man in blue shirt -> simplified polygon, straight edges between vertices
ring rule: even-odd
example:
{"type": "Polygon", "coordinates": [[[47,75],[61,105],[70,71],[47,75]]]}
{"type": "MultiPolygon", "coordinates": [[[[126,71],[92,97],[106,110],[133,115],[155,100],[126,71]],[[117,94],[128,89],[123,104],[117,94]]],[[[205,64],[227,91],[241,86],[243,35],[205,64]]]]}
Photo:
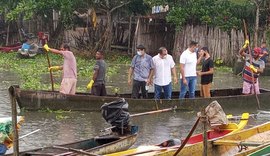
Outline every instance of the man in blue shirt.
{"type": "Polygon", "coordinates": [[[129,69],[128,78],[128,83],[131,87],[132,82],[131,79],[132,74],[133,76],[132,94],[132,98],[140,98],[140,96],[139,92],[141,91],[142,95],[142,98],[147,98],[147,87],[150,83],[150,76],[153,71],[153,64],[152,57],[145,52],[145,47],[142,45],[138,45],[137,48],[137,55],[136,55],[133,57],[131,65],[129,69]]]}

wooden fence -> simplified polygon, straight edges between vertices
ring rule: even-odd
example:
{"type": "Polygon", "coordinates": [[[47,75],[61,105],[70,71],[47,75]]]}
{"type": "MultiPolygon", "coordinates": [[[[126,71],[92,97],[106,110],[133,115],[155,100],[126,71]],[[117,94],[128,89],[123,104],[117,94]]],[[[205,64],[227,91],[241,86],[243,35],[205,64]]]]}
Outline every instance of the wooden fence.
{"type": "Polygon", "coordinates": [[[215,60],[219,59],[223,60],[223,62],[229,65],[233,64],[235,59],[237,58],[238,52],[240,48],[244,42],[244,35],[242,31],[233,30],[229,33],[223,31],[217,28],[210,28],[206,26],[196,26],[196,27],[188,25],[183,28],[182,31],[179,31],[175,33],[174,49],[174,57],[175,55],[177,61],[179,60],[179,56],[184,50],[188,48],[188,45],[191,39],[192,40],[197,41],[201,47],[206,46],[208,47],[212,57],[215,60]]]}

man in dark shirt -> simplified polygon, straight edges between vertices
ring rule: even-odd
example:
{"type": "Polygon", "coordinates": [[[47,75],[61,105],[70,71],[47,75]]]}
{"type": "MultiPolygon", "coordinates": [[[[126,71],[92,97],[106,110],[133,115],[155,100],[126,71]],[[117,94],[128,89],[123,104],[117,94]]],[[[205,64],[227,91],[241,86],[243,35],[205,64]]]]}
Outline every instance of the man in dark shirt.
{"type": "Polygon", "coordinates": [[[260,56],[262,60],[266,63],[268,62],[268,58],[269,54],[268,52],[269,52],[266,45],[266,42],[262,42],[261,46],[260,49],[261,47],[261,52],[260,56]]]}
{"type": "Polygon", "coordinates": [[[201,91],[200,93],[202,97],[211,97],[210,91],[212,82],[213,80],[214,65],[213,61],[210,56],[208,47],[204,47],[200,49],[199,57],[204,58],[202,62],[202,70],[197,72],[197,75],[200,76],[201,76],[201,91]]]}
{"type": "Polygon", "coordinates": [[[93,95],[100,96],[106,96],[107,94],[105,86],[105,78],[106,68],[106,64],[104,60],[103,53],[102,51],[97,51],[96,54],[96,63],[94,67],[94,73],[91,81],[88,83],[87,88],[88,89],[90,90],[91,88],[91,92],[93,95]]]}

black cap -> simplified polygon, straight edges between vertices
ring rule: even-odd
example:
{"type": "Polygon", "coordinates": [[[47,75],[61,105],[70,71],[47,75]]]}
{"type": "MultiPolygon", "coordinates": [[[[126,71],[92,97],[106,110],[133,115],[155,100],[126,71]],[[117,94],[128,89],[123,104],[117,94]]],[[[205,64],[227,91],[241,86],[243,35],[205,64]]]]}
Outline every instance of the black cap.
{"type": "Polygon", "coordinates": [[[143,49],[142,50],[146,48],[142,45],[139,45],[135,48],[139,49],[143,49]]]}

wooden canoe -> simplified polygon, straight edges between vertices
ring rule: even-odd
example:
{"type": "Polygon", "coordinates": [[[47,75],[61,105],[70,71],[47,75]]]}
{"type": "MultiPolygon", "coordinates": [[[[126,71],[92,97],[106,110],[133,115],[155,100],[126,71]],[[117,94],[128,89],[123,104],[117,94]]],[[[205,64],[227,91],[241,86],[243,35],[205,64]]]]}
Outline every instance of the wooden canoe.
{"type": "Polygon", "coordinates": [[[265,156],[270,154],[270,145],[269,144],[263,148],[260,149],[256,148],[256,151],[252,153],[247,155],[248,156],[265,156]]]}
{"type": "Polygon", "coordinates": [[[22,45],[21,43],[16,43],[16,44],[5,46],[0,47],[0,51],[3,52],[7,52],[5,53],[12,52],[16,51],[17,53],[18,49],[19,49],[23,46],[22,45]]]}
{"type": "MultiPolygon", "coordinates": [[[[144,154],[142,155],[154,155],[159,152],[164,153],[177,149],[179,146],[168,147],[168,148],[160,146],[160,145],[164,144],[162,142],[161,144],[150,146],[143,146],[133,149],[129,149],[129,150],[116,153],[109,154],[106,156],[122,156],[126,155],[127,156],[144,154]]],[[[221,127],[220,126],[220,131],[210,130],[206,133],[208,133],[208,140],[212,140],[226,135],[235,133],[241,130],[247,125],[249,117],[249,113],[243,113],[241,117],[240,121],[238,124],[234,123],[229,123],[228,125],[221,127]]],[[[195,149],[198,147],[202,147],[203,143],[202,144],[203,139],[203,135],[201,134],[198,134],[191,136],[183,150],[181,150],[185,152],[181,152],[182,154],[184,153],[188,156],[190,152],[186,149],[189,147],[191,147],[194,145],[195,149]]]]}
{"type": "MultiPolygon", "coordinates": [[[[120,97],[125,98],[129,105],[129,111],[133,112],[148,111],[167,108],[177,106],[177,109],[199,111],[205,107],[210,103],[215,100],[217,100],[224,110],[225,112],[234,109],[240,110],[244,112],[251,112],[257,109],[257,103],[255,95],[241,95],[242,88],[227,89],[211,90],[212,96],[211,98],[203,98],[199,97],[199,91],[196,91],[197,98],[191,99],[178,99],[179,92],[173,92],[173,99],[169,100],[158,100],[158,101],[154,99],[154,93],[149,93],[149,99],[132,99],[130,94],[125,94],[102,96],[94,96],[87,93],[76,93],[76,95],[65,95],[58,92],[46,91],[24,90],[19,88],[19,86],[15,86],[16,100],[20,108],[34,111],[42,109],[58,110],[62,110],[87,111],[100,111],[100,107],[106,102],[110,102],[115,100],[120,97]]],[[[261,89],[261,94],[257,95],[260,100],[261,109],[270,109],[270,105],[268,105],[270,93],[270,90],[261,89]]]]}
{"type": "MultiPolygon", "coordinates": [[[[244,130],[231,134],[227,135],[223,137],[211,140],[208,141],[207,155],[210,156],[234,156],[247,155],[248,153],[252,153],[259,146],[270,143],[270,122],[267,122],[267,123],[244,130]]],[[[178,155],[185,156],[191,155],[196,156],[201,156],[203,152],[203,146],[196,146],[199,144],[195,144],[193,145],[189,145],[184,148],[178,155]]],[[[178,148],[173,149],[173,148],[164,151],[160,151],[153,154],[151,155],[166,156],[172,156],[178,148]]]]}
{"type": "Polygon", "coordinates": [[[65,156],[70,156],[83,154],[75,151],[80,151],[95,155],[102,155],[115,152],[126,150],[132,146],[136,141],[137,137],[137,129],[136,127],[134,133],[123,136],[119,136],[111,135],[100,136],[72,143],[65,144],[54,146],[35,149],[26,151],[20,152],[19,156],[25,156],[44,155],[65,156]]]}

